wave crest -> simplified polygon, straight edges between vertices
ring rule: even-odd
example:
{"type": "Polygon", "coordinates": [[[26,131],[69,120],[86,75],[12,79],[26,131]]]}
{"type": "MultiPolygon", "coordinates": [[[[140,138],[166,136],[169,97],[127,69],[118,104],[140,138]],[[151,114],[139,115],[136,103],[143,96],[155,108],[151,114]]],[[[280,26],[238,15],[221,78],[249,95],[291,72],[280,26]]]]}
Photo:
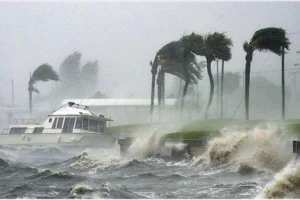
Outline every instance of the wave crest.
{"type": "Polygon", "coordinates": [[[239,171],[246,172],[265,171],[263,172],[275,173],[284,167],[292,157],[291,145],[283,129],[272,124],[262,127],[257,127],[249,131],[245,131],[232,129],[222,130],[222,135],[211,140],[208,145],[206,151],[203,155],[196,158],[190,163],[191,166],[210,167],[215,167],[228,165],[233,166],[239,171]]]}

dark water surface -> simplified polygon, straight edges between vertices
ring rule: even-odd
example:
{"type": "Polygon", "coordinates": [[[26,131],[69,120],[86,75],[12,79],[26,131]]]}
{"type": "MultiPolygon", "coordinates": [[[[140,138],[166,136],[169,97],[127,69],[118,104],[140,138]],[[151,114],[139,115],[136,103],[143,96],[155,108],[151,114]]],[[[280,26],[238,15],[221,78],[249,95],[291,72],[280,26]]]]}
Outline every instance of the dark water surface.
{"type": "Polygon", "coordinates": [[[190,167],[188,160],[176,161],[168,161],[158,158],[131,159],[123,160],[118,156],[110,156],[112,152],[118,151],[114,149],[106,150],[100,149],[81,152],[70,151],[56,147],[12,147],[2,146],[0,149],[0,198],[253,198],[269,179],[258,174],[242,175],[227,168],[205,169],[190,167]]]}

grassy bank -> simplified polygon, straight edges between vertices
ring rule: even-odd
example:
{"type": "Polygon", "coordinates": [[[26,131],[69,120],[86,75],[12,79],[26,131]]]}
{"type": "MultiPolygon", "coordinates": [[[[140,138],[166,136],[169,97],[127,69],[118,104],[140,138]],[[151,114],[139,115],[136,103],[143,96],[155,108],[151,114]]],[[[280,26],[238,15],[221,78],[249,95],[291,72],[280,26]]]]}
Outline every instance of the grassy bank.
{"type": "MultiPolygon", "coordinates": [[[[227,119],[221,120],[209,120],[193,121],[189,124],[182,127],[175,132],[169,133],[165,135],[165,139],[208,139],[219,135],[221,130],[226,127],[235,127],[243,129],[250,129],[256,126],[265,126],[270,123],[272,123],[283,126],[287,129],[287,133],[295,135],[296,137],[300,139],[300,119],[296,119],[281,121],[256,120],[231,120],[227,119]]],[[[149,130],[158,124],[136,124],[132,125],[118,126],[108,128],[109,133],[134,133],[138,132],[142,130],[149,130]]]]}

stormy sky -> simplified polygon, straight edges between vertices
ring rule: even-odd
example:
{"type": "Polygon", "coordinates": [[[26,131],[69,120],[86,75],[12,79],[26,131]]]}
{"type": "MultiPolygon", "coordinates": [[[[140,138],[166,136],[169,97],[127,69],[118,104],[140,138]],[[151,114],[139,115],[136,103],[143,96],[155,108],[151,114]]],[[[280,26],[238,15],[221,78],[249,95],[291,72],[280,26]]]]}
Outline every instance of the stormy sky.
{"type": "MultiPolygon", "coordinates": [[[[187,3],[179,2],[174,3],[168,2],[161,3],[157,2],[117,2],[109,3],[101,2],[79,3],[66,2],[60,3],[56,2],[14,3],[1,2],[0,7],[0,65],[1,69],[0,78],[0,97],[5,104],[9,104],[11,100],[11,93],[10,82],[13,78],[15,82],[15,104],[21,107],[28,105],[27,85],[29,77],[29,73],[41,64],[46,63],[51,65],[58,71],[59,66],[64,58],[75,51],[82,52],[82,62],[98,60],[100,65],[98,89],[112,97],[138,97],[145,98],[150,97],[150,88],[151,78],[149,61],[153,59],[157,50],[170,41],[180,39],[183,35],[193,33],[204,34],[215,31],[224,32],[233,40],[232,58],[226,65],[226,70],[243,72],[245,64],[245,53],[242,47],[245,40],[249,40],[256,30],[270,26],[281,27],[285,29],[291,42],[290,50],[286,56],[286,69],[295,68],[294,64],[300,61],[300,54],[295,53],[300,49],[300,2],[191,2],[187,3]]],[[[280,70],[280,57],[270,53],[263,53],[255,52],[252,64],[252,71],[280,70]]],[[[261,73],[275,83],[280,85],[280,72],[261,73]]],[[[38,83],[37,88],[43,88],[42,95],[47,94],[54,87],[55,83],[38,83]]],[[[200,82],[201,86],[205,91],[209,87],[206,74],[205,78],[200,82]]],[[[289,72],[286,73],[287,85],[290,84],[289,72]]],[[[205,60],[201,56],[198,60],[205,60]]]]}

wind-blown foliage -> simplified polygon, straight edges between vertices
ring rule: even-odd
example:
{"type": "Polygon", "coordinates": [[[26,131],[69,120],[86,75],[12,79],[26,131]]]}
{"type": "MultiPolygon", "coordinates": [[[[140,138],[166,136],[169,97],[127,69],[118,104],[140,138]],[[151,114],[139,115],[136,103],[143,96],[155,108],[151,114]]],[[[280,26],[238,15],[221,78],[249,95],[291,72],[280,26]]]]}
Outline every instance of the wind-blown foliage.
{"type": "Polygon", "coordinates": [[[55,101],[59,99],[59,101],[66,98],[87,98],[91,96],[95,93],[96,87],[98,83],[99,77],[98,79],[99,66],[98,61],[90,61],[81,66],[81,60],[82,54],[79,52],[74,52],[66,57],[61,64],[59,69],[61,81],[58,87],[55,91],[56,95],[55,95],[55,101]]]}
{"type": "MultiPolygon", "coordinates": [[[[255,32],[249,43],[246,41],[243,45],[243,47],[246,53],[246,58],[245,56],[246,61],[245,72],[245,102],[246,118],[248,121],[249,117],[249,98],[250,76],[251,62],[253,57],[253,53],[255,50],[262,51],[270,51],[278,55],[282,55],[283,51],[283,49],[289,49],[290,42],[288,38],[286,37],[286,33],[284,29],[280,28],[272,27],[267,27],[269,28],[264,28],[259,30],[255,32]]],[[[283,99],[284,97],[284,71],[282,71],[282,80],[283,99]]]]}
{"type": "Polygon", "coordinates": [[[81,86],[83,94],[88,95],[89,95],[92,93],[94,93],[94,91],[98,83],[98,74],[99,70],[98,61],[93,61],[95,62],[87,62],[82,68],[80,72],[80,76],[81,86]]]}
{"type": "Polygon", "coordinates": [[[50,80],[57,81],[59,80],[59,76],[58,75],[53,69],[51,66],[45,63],[45,64],[40,65],[33,73],[29,81],[29,85],[32,86],[32,88],[30,87],[29,91],[30,90],[35,91],[38,93],[40,92],[35,88],[34,89],[33,84],[37,82],[37,81],[41,81],[46,82],[50,80]]]}
{"type": "Polygon", "coordinates": [[[158,65],[161,66],[159,73],[167,73],[172,74],[184,80],[185,84],[182,101],[181,108],[183,107],[183,101],[186,94],[188,85],[191,84],[197,84],[198,80],[202,78],[201,74],[201,70],[196,61],[195,55],[191,51],[187,50],[187,44],[181,40],[179,41],[173,41],[167,44],[160,49],[157,54],[158,56],[158,65]]]}
{"type": "Polygon", "coordinates": [[[59,80],[59,78],[57,74],[50,65],[49,65],[45,63],[38,67],[33,73],[28,83],[29,99],[29,103],[30,115],[32,112],[32,92],[36,92],[39,93],[39,91],[38,89],[34,87],[34,83],[35,83],[38,81],[42,81],[46,82],[50,80],[57,81],[59,80]]]}
{"type": "Polygon", "coordinates": [[[207,71],[209,76],[210,82],[210,93],[208,103],[206,109],[205,118],[207,118],[209,109],[213,99],[214,89],[214,82],[211,70],[211,62],[217,59],[228,59],[228,61],[231,57],[230,46],[232,46],[232,42],[231,39],[227,38],[225,34],[226,33],[222,33],[214,32],[215,33],[210,33],[206,35],[203,37],[200,35],[192,33],[192,34],[188,36],[184,36],[181,40],[185,43],[187,43],[187,47],[188,45],[190,51],[195,54],[200,56],[204,56],[206,58],[207,66],[207,71]]]}
{"type": "Polygon", "coordinates": [[[74,52],[74,53],[66,57],[61,64],[59,69],[61,80],[61,82],[59,88],[59,92],[60,90],[59,96],[71,98],[77,97],[78,93],[78,88],[80,88],[81,84],[79,80],[80,80],[80,67],[81,63],[80,60],[82,56],[80,52],[74,52]]]}

